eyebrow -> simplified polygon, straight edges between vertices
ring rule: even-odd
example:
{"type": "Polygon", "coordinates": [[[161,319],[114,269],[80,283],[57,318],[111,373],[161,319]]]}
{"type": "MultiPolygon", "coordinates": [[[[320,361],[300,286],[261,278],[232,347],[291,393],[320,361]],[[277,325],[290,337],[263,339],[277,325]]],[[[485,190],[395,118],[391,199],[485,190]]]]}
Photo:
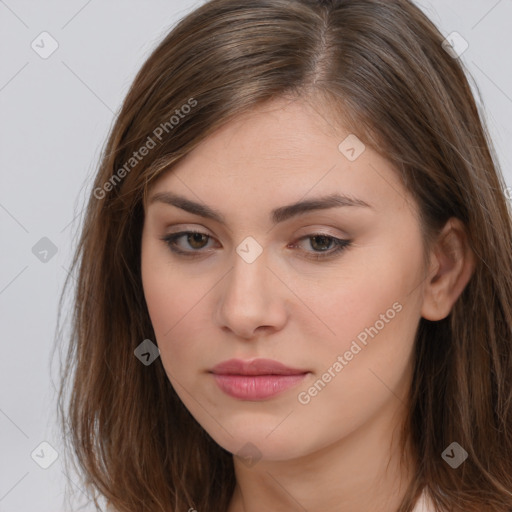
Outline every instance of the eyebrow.
{"type": "MultiPolygon", "coordinates": [[[[271,213],[271,220],[273,224],[283,222],[293,217],[312,211],[323,210],[343,206],[374,208],[363,200],[336,193],[330,195],[301,201],[274,209],[271,213]]],[[[224,216],[218,211],[204,204],[196,202],[184,197],[168,192],[161,192],[153,195],[149,201],[149,205],[158,202],[172,205],[193,214],[213,220],[226,225],[224,216]]]]}

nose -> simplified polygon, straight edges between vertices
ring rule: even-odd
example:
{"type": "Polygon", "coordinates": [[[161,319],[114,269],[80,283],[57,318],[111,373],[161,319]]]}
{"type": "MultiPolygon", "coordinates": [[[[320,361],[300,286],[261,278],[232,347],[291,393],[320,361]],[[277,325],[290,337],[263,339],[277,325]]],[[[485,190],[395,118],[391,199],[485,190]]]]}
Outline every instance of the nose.
{"type": "Polygon", "coordinates": [[[216,287],[217,293],[215,316],[214,320],[221,329],[228,331],[243,339],[253,339],[254,337],[279,331],[286,323],[288,314],[286,304],[286,288],[267,265],[266,251],[250,264],[235,253],[233,268],[222,281],[219,287],[216,287]]]}

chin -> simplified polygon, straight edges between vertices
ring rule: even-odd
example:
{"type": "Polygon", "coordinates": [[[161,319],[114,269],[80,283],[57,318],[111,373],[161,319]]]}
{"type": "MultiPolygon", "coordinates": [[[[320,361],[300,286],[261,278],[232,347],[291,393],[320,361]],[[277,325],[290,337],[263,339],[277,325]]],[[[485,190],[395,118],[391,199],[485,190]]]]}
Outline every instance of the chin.
{"type": "Polygon", "coordinates": [[[289,430],[282,426],[278,427],[279,423],[275,418],[259,421],[254,417],[250,422],[247,417],[237,422],[223,422],[226,430],[217,428],[212,431],[207,431],[214,441],[227,451],[239,457],[243,463],[246,459],[252,462],[245,465],[254,465],[257,460],[282,461],[304,456],[308,450],[308,444],[304,437],[304,432],[300,434],[289,430]]]}

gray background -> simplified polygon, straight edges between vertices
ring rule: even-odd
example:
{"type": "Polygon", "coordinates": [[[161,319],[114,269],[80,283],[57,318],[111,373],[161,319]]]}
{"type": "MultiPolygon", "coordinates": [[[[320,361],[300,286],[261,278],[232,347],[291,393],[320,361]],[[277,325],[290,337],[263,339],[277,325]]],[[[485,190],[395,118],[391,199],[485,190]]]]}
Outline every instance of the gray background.
{"type": "MultiPolygon", "coordinates": [[[[55,389],[58,367],[50,363],[56,324],[57,302],[70,262],[72,248],[82,218],[80,214],[90,189],[101,149],[114,117],[138,68],[173,23],[202,2],[153,0],[149,1],[74,0],[46,1],[0,0],[0,173],[0,220],[2,239],[0,282],[0,306],[3,334],[0,362],[0,512],[53,512],[66,510],[62,500],[67,478],[60,455],[46,470],[37,465],[51,462],[51,450],[39,444],[46,440],[59,454],[61,443],[55,424],[55,389]],[[42,47],[40,33],[47,31],[58,43],[58,49],[45,60],[31,47],[32,41],[42,47]],[[57,249],[55,256],[34,253],[46,236],[57,249]]],[[[508,143],[512,130],[512,72],[510,63],[512,6],[511,0],[423,0],[420,5],[446,36],[454,31],[459,32],[470,45],[462,58],[482,93],[489,126],[509,188],[512,184],[512,145],[508,143]]],[[[73,476],[71,485],[80,497],[81,492],[73,476]]],[[[44,49],[50,49],[50,39],[45,39],[44,49]]]]}

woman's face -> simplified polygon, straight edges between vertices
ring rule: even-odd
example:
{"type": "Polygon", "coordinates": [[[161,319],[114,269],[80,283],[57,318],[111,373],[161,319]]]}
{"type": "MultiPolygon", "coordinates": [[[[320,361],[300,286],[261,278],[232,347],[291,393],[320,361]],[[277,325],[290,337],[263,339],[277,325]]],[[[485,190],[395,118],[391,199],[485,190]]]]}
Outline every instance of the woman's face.
{"type": "Polygon", "coordinates": [[[426,272],[422,264],[422,239],[415,204],[402,186],[389,163],[345,130],[336,131],[308,102],[278,100],[230,123],[207,139],[150,189],[142,238],[142,277],[145,296],[165,372],[185,406],[216,442],[229,451],[269,460],[284,460],[310,454],[348,437],[380,416],[391,415],[405,399],[411,380],[413,343],[421,313],[426,272]],[[274,364],[248,365],[259,358],[284,364],[285,369],[274,364]],[[248,364],[217,366],[233,358],[248,364]],[[163,239],[182,232],[199,232],[167,240],[163,239]]]}

